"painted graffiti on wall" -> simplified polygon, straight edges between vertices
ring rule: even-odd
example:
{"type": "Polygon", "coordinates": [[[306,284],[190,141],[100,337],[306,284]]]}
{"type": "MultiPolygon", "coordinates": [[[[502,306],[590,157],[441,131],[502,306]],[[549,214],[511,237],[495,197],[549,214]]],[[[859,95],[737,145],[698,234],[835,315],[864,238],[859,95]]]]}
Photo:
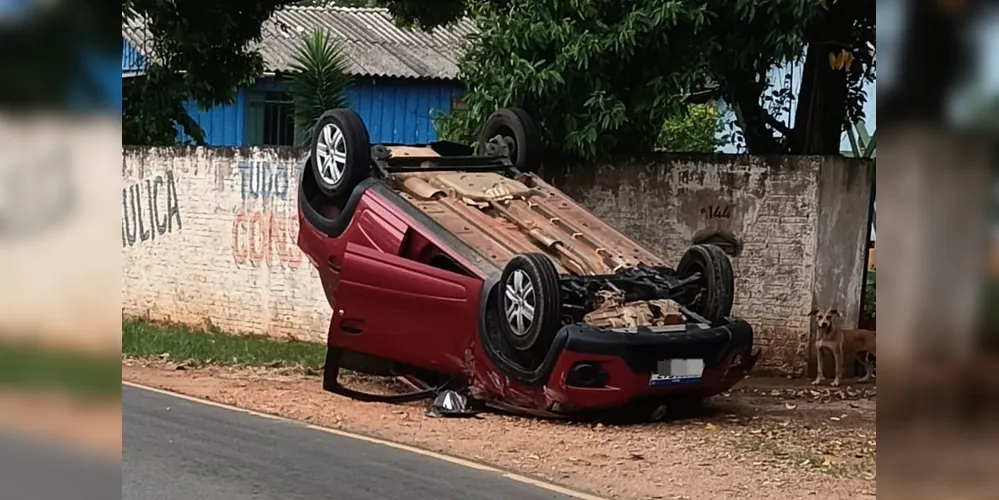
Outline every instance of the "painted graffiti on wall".
{"type": "Polygon", "coordinates": [[[237,209],[232,225],[232,248],[235,263],[239,266],[250,265],[255,267],[263,265],[270,267],[280,266],[294,269],[298,268],[303,258],[301,251],[297,246],[298,220],[294,205],[288,202],[291,187],[290,177],[296,169],[292,164],[266,161],[247,161],[238,164],[240,188],[243,206],[237,209]]]}
{"type": "Polygon", "coordinates": [[[65,223],[76,207],[78,186],[70,156],[63,150],[57,148],[44,157],[40,157],[32,161],[9,164],[0,159],[0,241],[10,238],[24,238],[41,233],[65,223]]]}
{"type": "Polygon", "coordinates": [[[233,225],[233,253],[235,262],[239,266],[247,264],[258,266],[265,263],[269,267],[283,265],[296,270],[302,261],[302,254],[296,243],[298,231],[298,221],[297,214],[277,214],[259,210],[250,212],[241,209],[237,211],[233,225]]]}
{"type": "Polygon", "coordinates": [[[123,210],[122,217],[122,246],[133,246],[138,243],[156,239],[172,232],[181,230],[182,225],[177,192],[174,176],[170,169],[163,174],[141,180],[122,189],[123,210]]]}
{"type": "Polygon", "coordinates": [[[237,164],[240,174],[241,195],[244,201],[250,199],[259,199],[266,201],[274,198],[283,200],[287,198],[290,184],[290,174],[294,169],[285,163],[272,163],[268,161],[248,161],[237,164]]]}

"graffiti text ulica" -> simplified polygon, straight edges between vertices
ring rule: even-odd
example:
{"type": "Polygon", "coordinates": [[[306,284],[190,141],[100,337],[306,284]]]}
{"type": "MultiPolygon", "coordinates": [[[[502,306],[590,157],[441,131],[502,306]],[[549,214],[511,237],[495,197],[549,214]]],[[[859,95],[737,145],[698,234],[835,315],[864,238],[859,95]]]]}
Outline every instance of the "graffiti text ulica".
{"type": "Polygon", "coordinates": [[[172,171],[168,170],[164,174],[142,180],[122,190],[123,203],[122,240],[123,247],[132,246],[141,241],[154,240],[158,236],[162,236],[175,230],[180,230],[182,226],[176,187],[172,171]]]}

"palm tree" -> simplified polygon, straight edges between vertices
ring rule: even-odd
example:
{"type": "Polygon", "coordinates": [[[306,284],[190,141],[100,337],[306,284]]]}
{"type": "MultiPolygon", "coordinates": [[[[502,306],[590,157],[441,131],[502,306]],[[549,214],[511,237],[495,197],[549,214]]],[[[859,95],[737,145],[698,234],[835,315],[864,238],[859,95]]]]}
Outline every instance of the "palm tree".
{"type": "Polygon", "coordinates": [[[348,62],[337,40],[323,30],[317,28],[301,42],[297,49],[291,69],[289,89],[294,106],[294,117],[299,145],[311,145],[315,124],[323,113],[330,109],[348,107],[346,91],[352,81],[347,72],[348,62]]]}

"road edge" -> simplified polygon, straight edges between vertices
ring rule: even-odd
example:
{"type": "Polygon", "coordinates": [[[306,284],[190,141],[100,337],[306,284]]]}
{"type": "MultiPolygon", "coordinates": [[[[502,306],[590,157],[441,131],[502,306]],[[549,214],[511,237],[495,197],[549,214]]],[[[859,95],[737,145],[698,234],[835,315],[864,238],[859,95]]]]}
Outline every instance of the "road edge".
{"type": "Polygon", "coordinates": [[[173,397],[196,403],[274,420],[301,425],[311,429],[330,434],[380,445],[432,458],[467,468],[497,474],[504,478],[563,495],[582,500],[610,500],[603,497],[579,491],[489,465],[397,442],[342,430],[319,426],[311,423],[209,400],[133,382],[122,380],[122,385],[173,397]]]}

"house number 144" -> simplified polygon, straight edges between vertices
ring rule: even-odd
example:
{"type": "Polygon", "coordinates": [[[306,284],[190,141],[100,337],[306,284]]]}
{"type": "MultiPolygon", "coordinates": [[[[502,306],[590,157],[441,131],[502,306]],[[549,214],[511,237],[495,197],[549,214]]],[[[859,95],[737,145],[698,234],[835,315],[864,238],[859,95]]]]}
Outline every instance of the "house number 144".
{"type": "Polygon", "coordinates": [[[710,205],[701,209],[701,213],[708,219],[717,219],[721,218],[728,219],[732,216],[732,205],[710,205]]]}

